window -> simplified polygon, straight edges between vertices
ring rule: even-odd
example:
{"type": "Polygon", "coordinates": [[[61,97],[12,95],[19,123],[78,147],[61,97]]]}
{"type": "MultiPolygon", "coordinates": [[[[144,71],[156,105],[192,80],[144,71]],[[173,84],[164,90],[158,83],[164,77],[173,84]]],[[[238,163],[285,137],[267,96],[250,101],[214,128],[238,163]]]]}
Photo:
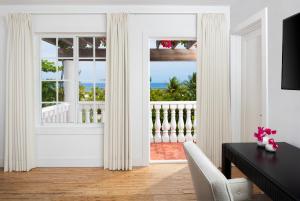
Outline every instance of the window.
{"type": "Polygon", "coordinates": [[[41,121],[43,124],[48,123],[99,123],[103,121],[105,90],[106,50],[106,38],[98,36],[87,37],[71,36],[65,37],[42,37],[40,43],[40,60],[41,99],[41,121]]]}

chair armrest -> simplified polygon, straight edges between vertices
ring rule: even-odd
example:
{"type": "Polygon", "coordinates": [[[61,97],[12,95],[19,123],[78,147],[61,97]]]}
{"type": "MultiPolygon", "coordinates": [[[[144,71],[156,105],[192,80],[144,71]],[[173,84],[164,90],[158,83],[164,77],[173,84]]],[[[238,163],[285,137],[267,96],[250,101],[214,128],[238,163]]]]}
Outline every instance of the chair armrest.
{"type": "Polygon", "coordinates": [[[237,178],[235,179],[229,179],[228,181],[229,187],[233,196],[234,200],[235,201],[242,201],[251,200],[252,195],[253,193],[253,189],[252,182],[247,179],[243,178],[237,178]]]}

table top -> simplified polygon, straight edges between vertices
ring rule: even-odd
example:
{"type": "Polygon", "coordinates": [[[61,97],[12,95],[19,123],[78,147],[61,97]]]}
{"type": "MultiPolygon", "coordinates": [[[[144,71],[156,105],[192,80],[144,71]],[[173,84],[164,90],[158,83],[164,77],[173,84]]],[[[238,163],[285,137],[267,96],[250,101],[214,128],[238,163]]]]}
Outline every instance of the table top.
{"type": "Polygon", "coordinates": [[[243,158],[258,171],[263,174],[267,178],[285,192],[292,196],[296,200],[300,200],[300,149],[287,143],[281,142],[277,151],[274,153],[267,152],[264,148],[258,147],[256,143],[225,143],[226,148],[236,155],[243,158]]]}

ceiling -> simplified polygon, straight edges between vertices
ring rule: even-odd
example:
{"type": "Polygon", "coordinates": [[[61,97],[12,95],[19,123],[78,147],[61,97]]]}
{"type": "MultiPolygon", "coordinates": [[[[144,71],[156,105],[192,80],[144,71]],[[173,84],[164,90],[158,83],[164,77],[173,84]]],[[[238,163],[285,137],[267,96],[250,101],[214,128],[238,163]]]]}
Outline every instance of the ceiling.
{"type": "Polygon", "coordinates": [[[0,5],[34,5],[32,4],[39,5],[70,5],[68,4],[77,5],[229,5],[235,1],[238,1],[236,0],[0,0],[0,5]]]}

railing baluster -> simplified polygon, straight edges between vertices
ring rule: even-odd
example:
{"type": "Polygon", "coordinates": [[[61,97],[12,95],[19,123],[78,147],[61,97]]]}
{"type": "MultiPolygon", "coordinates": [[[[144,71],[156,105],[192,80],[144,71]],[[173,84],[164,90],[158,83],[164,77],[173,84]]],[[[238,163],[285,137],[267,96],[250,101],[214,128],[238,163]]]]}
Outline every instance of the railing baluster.
{"type": "Polygon", "coordinates": [[[150,138],[150,142],[153,143],[154,142],[153,129],[152,113],[153,106],[154,105],[150,104],[150,107],[149,116],[150,114],[149,119],[149,128],[150,138]]]}
{"type": "Polygon", "coordinates": [[[191,119],[191,110],[193,106],[189,104],[187,105],[186,106],[186,126],[185,124],[186,132],[186,137],[185,135],[186,141],[193,141],[192,131],[192,127],[193,125],[191,119]]]}
{"type": "Polygon", "coordinates": [[[156,118],[155,119],[155,139],[154,137],[155,142],[161,142],[161,127],[160,114],[161,104],[155,104],[154,106],[156,114],[155,112],[156,117],[155,115],[156,118]]]}
{"type": "Polygon", "coordinates": [[[97,123],[98,119],[97,109],[96,105],[97,106],[96,104],[93,110],[93,122],[96,123],[97,123]]]}
{"type": "Polygon", "coordinates": [[[178,106],[179,113],[178,128],[178,142],[185,142],[184,130],[184,126],[183,113],[184,106],[185,105],[181,104],[179,105],[178,106]]]}
{"type": "Polygon", "coordinates": [[[83,118],[82,105],[78,105],[78,123],[83,123],[83,118]]]}
{"type": "Polygon", "coordinates": [[[162,128],[163,132],[162,139],[163,142],[168,142],[170,141],[169,137],[169,133],[170,125],[168,121],[168,116],[169,104],[164,104],[162,105],[163,111],[163,121],[162,128]]]}
{"type": "Polygon", "coordinates": [[[91,123],[90,118],[90,109],[89,105],[86,105],[85,110],[86,118],[86,122],[84,123],[91,123]]]}
{"type": "Polygon", "coordinates": [[[171,129],[170,134],[170,142],[177,142],[176,127],[177,129],[176,118],[176,113],[177,105],[171,104],[173,105],[170,105],[171,112],[171,116],[170,129],[171,129]]]}
{"type": "Polygon", "coordinates": [[[194,112],[194,120],[193,125],[194,131],[193,136],[193,140],[196,141],[197,133],[196,135],[197,123],[197,115],[196,106],[196,102],[193,106],[194,112]]]}

